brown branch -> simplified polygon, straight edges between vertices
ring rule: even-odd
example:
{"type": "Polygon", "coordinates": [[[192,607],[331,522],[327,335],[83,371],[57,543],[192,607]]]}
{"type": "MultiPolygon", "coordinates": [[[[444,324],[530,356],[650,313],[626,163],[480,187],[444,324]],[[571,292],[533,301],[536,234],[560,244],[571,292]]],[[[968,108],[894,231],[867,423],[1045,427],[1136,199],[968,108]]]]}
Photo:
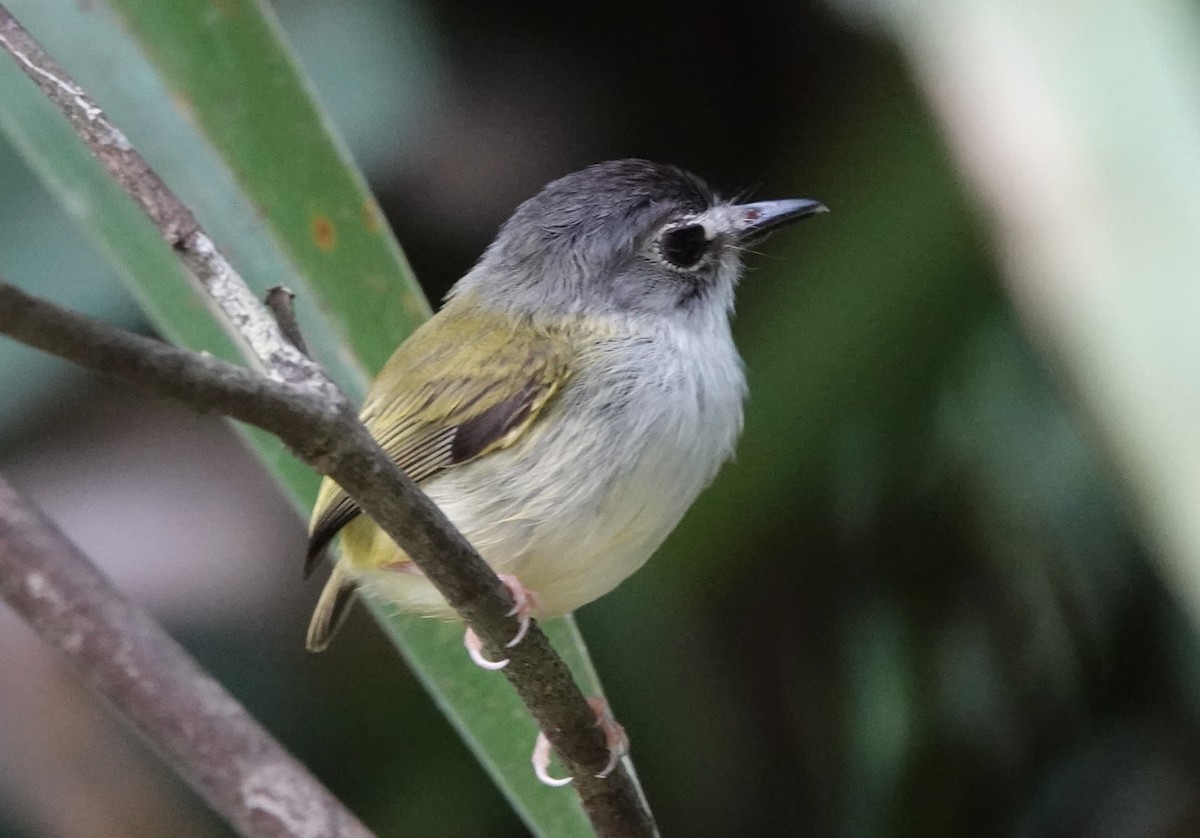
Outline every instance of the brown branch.
{"type": "Polygon", "coordinates": [[[216,411],[272,432],[314,469],[337,480],[407,552],[461,616],[474,628],[494,655],[507,657],[512,662],[503,670],[542,731],[546,732],[566,769],[576,778],[575,786],[599,836],[653,835],[654,826],[629,773],[621,766],[606,779],[596,778],[610,757],[594,716],[568,669],[535,623],[518,646],[504,650],[502,643],[514,635],[518,623],[508,615],[512,599],[491,570],[439,510],[386,455],[350,410],[316,404],[310,395],[237,366],[138,335],[29,295],[0,279],[0,333],[110,377],[132,383],[205,412],[216,411]]]}
{"type": "MultiPolygon", "coordinates": [[[[0,44],[61,109],[108,170],[146,212],[250,346],[275,381],[263,379],[242,368],[142,338],[31,297],[0,281],[0,332],[110,376],[137,384],[205,411],[215,410],[274,433],[312,468],[335,479],[408,554],[495,656],[516,630],[510,594],[487,565],[430,500],[388,458],[357,419],[347,400],[320,368],[293,345],[177,199],[77,84],[42,51],[0,4],[0,44]]],[[[596,777],[610,758],[592,712],[566,666],[535,624],[518,647],[502,650],[512,663],[503,671],[570,774],[592,824],[601,836],[650,836],[657,832],[629,771],[622,765],[604,780],[596,777]]]]}
{"type": "Polygon", "coordinates": [[[315,390],[313,394],[331,400],[344,397],[312,361],[285,339],[275,321],[262,315],[262,307],[240,276],[218,250],[187,207],[174,194],[86,92],[36,42],[4,6],[0,4],[0,44],[26,74],[59,109],[106,170],[139,206],[195,277],[234,328],[230,335],[251,350],[252,356],[263,363],[270,376],[315,390]]]}
{"type": "MultiPolygon", "coordinates": [[[[116,379],[128,379],[163,396],[176,399],[201,412],[219,412],[282,436],[297,414],[302,414],[308,427],[337,420],[343,410],[342,406],[314,404],[314,400],[290,386],[264,377],[252,371],[205,354],[194,353],[158,340],[138,335],[33,296],[0,278],[0,332],[18,341],[116,379]]],[[[318,456],[319,452],[308,451],[308,457],[318,456]]]]}
{"type": "Polygon", "coordinates": [[[307,356],[311,357],[307,347],[296,316],[294,306],[295,294],[288,288],[281,286],[276,286],[269,289],[265,298],[265,303],[283,334],[294,346],[307,356]]]}
{"type": "Polygon", "coordinates": [[[61,653],[85,683],[111,704],[169,763],[182,767],[181,774],[191,787],[240,834],[277,838],[318,834],[348,838],[367,838],[372,834],[178,645],[149,616],[124,599],[94,565],[16,490],[0,478],[0,595],[45,641],[61,653]]]}

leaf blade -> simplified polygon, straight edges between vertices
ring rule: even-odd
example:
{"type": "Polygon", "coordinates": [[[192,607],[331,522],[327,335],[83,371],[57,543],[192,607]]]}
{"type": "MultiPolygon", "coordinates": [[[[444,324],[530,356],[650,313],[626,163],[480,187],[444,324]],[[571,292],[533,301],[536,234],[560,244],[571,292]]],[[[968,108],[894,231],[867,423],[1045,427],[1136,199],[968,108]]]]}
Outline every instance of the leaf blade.
{"type": "MultiPolygon", "coordinates": [[[[132,38],[106,7],[18,0],[9,5],[54,55],[67,56],[68,69],[93,95],[191,208],[257,291],[282,283],[295,289],[301,325],[313,351],[353,397],[362,398],[368,375],[429,310],[360,175],[324,122],[273,21],[260,4],[233,0],[218,3],[112,0],[132,38]],[[205,51],[222,56],[221,72],[192,74],[205,51]],[[273,122],[289,112],[303,116],[288,132],[272,132],[273,122]],[[201,35],[189,27],[202,27],[208,17],[217,23],[201,35]],[[273,95],[287,107],[262,107],[273,95]],[[145,45],[150,63],[140,56],[138,44],[145,45]],[[305,154],[288,154],[298,141],[305,154]],[[242,95],[236,108],[221,108],[242,95]]],[[[163,334],[184,345],[234,358],[233,346],[190,283],[179,282],[179,265],[153,229],[111,183],[76,138],[56,129],[48,143],[38,137],[57,118],[24,81],[0,75],[0,114],[10,135],[41,107],[41,120],[21,145],[23,153],[118,265],[163,334]]],[[[373,611],[423,682],[531,829],[540,834],[588,835],[592,832],[574,794],[542,788],[533,778],[527,760],[535,731],[515,694],[501,678],[480,679],[453,632],[429,622],[399,619],[375,605],[373,611]]],[[[311,503],[318,479],[269,436],[250,430],[252,444],[301,510],[311,503]]],[[[546,627],[587,692],[600,693],[582,640],[569,619],[546,627]]]]}

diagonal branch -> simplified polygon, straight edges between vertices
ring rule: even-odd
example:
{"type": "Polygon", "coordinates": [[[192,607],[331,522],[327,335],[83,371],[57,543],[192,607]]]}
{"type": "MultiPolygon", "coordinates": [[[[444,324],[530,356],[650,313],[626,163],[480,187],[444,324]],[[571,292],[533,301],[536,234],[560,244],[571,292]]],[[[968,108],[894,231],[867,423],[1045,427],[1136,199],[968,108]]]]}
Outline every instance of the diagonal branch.
{"type": "Polygon", "coordinates": [[[12,15],[0,4],[0,45],[58,108],[108,172],[145,213],[233,327],[232,336],[250,349],[271,376],[313,389],[314,394],[330,400],[344,398],[318,367],[286,339],[276,323],[262,315],[262,307],[245,282],[218,250],[193,215],[95,102],[34,40],[12,15]]]}
{"type": "MultiPolygon", "coordinates": [[[[330,408],[290,385],[272,381],[238,366],[138,335],[37,298],[0,279],[0,333],[113,378],[132,383],[205,412],[219,412],[274,433],[312,468],[337,480],[407,552],[496,655],[517,629],[507,592],[481,558],[433,504],[386,455],[349,409],[330,408]]],[[[608,761],[608,752],[592,712],[566,666],[535,624],[517,647],[502,650],[511,662],[504,672],[572,775],[586,810],[599,835],[652,835],[653,825],[630,776],[622,765],[606,781],[596,777],[608,761]]]]}
{"type": "Polygon", "coordinates": [[[182,778],[241,834],[278,838],[318,834],[346,838],[368,838],[372,834],[278,743],[150,617],[124,599],[86,557],[41,513],[0,477],[0,596],[49,644],[59,651],[85,683],[109,702],[168,762],[181,767],[182,778]]]}
{"type": "MultiPolygon", "coordinates": [[[[110,376],[134,383],[203,411],[218,411],[274,433],[313,469],[336,480],[407,553],[495,655],[516,632],[511,596],[488,566],[431,501],[388,458],[357,419],[345,397],[318,366],[293,345],[180,202],[85,92],[39,46],[0,4],[0,44],[61,110],[106,168],[144,210],[267,369],[269,380],[242,368],[134,335],[31,297],[0,281],[0,332],[110,376]]],[[[539,629],[533,625],[523,642],[503,653],[512,663],[503,671],[571,774],[593,826],[600,835],[655,835],[653,822],[628,769],[622,764],[606,779],[596,778],[610,758],[592,712],[567,668],[539,629]]]]}
{"type": "Polygon", "coordinates": [[[288,425],[301,415],[307,427],[336,420],[345,413],[341,406],[322,405],[296,389],[210,355],[194,353],[156,339],[141,336],[33,296],[0,278],[0,334],[116,379],[128,379],[162,396],[176,399],[201,412],[218,412],[270,431],[290,443],[285,435],[290,433],[304,443],[303,435],[291,432],[288,425]]]}

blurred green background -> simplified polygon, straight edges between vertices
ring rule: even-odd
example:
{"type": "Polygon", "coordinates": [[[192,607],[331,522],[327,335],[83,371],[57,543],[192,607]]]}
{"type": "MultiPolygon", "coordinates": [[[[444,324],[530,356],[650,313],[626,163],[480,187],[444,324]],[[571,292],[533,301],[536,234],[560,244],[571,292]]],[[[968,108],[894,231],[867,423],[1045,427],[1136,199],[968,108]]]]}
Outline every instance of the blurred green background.
{"type": "MultiPolygon", "coordinates": [[[[275,6],[307,72],[370,181],[431,300],[466,270],[513,207],[551,178],[600,159],[637,155],[689,167],[726,193],[821,198],[834,212],[773,238],[750,257],[734,329],[748,365],[751,395],[739,453],[645,571],[577,615],[666,836],[1184,836],[1200,834],[1200,656],[1194,619],[1200,554],[1185,525],[1199,442],[1196,262],[1185,260],[1200,190],[1178,206],[1146,171],[1160,162],[1184,190],[1200,172],[1196,127],[1200,12],[1191,3],[1065,4],[1051,16],[1024,2],[660,3],[551,4],[471,0],[279,0],[275,6]],[[1146,197],[1137,218],[1087,227],[1094,214],[1146,197]],[[1157,307],[1120,297],[1128,287],[1161,291],[1157,307]],[[1170,376],[1149,374],[1164,340],[1170,376]]],[[[358,617],[327,655],[304,656],[300,640],[316,590],[298,581],[303,527],[227,428],[122,390],[0,342],[0,468],[27,489],[380,835],[520,836],[524,829],[372,624],[358,617]]],[[[0,836],[224,835],[224,828],[105,718],[9,615],[0,619],[0,836]]],[[[133,299],[11,150],[0,145],[0,276],[121,323],[140,323],[133,299]]]]}

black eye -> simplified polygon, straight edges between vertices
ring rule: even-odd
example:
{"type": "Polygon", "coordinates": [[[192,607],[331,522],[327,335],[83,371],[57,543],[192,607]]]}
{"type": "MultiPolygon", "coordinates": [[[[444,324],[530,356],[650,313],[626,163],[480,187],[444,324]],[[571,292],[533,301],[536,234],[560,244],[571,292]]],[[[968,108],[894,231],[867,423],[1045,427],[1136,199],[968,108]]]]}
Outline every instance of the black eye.
{"type": "Polygon", "coordinates": [[[706,232],[702,225],[690,224],[671,229],[664,233],[661,240],[661,253],[664,259],[678,268],[687,269],[694,268],[704,256],[710,243],[706,236],[706,232]]]}

